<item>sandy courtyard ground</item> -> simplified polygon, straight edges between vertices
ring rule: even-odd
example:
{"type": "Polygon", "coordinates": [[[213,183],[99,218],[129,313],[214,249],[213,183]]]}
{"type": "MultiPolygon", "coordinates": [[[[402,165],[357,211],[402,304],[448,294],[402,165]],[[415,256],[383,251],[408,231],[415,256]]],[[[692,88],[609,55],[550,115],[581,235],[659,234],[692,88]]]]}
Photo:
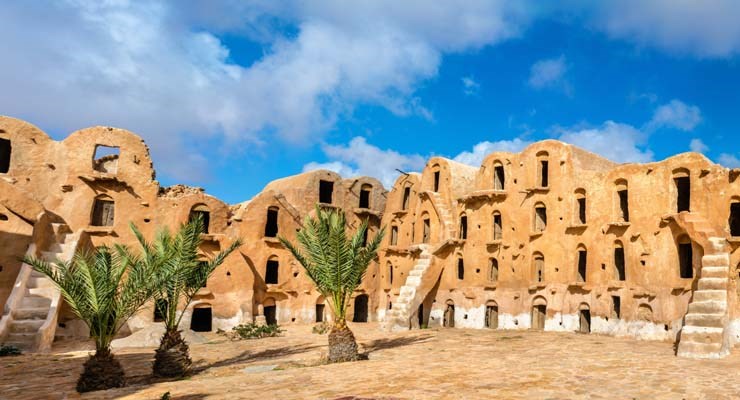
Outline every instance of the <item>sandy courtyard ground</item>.
{"type": "Polygon", "coordinates": [[[740,350],[722,360],[691,360],[675,358],[671,343],[646,342],[602,336],[543,332],[451,329],[423,330],[391,334],[381,332],[375,324],[353,324],[353,329],[370,360],[338,365],[315,365],[326,350],[326,336],[311,334],[311,326],[290,326],[282,337],[232,342],[214,334],[210,343],[191,346],[197,373],[185,380],[153,383],[148,376],[153,358],[153,349],[129,349],[117,352],[129,378],[129,387],[78,396],[73,387],[87,352],[79,351],[81,343],[61,343],[49,354],[0,358],[0,399],[159,399],[168,390],[173,400],[222,399],[327,399],[350,398],[437,399],[740,399],[740,350]]]}

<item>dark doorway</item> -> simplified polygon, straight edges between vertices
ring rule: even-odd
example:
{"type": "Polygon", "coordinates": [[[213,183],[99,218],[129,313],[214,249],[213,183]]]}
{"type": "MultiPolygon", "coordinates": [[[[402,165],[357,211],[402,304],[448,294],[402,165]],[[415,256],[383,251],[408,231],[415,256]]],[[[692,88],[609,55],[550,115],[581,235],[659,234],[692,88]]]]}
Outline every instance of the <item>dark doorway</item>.
{"type": "Polygon", "coordinates": [[[676,185],[677,191],[677,212],[690,211],[690,202],[691,186],[689,177],[679,177],[674,179],[676,185]]]}
{"type": "Polygon", "coordinates": [[[165,313],[167,312],[168,304],[167,300],[163,299],[157,299],[154,305],[153,322],[164,322],[165,313]]]}
{"type": "Polygon", "coordinates": [[[730,225],[731,236],[740,236],[740,202],[736,202],[731,204],[730,211],[729,225],[730,225]]]}
{"type": "Polygon", "coordinates": [[[439,171],[435,171],[434,174],[434,192],[438,192],[439,191],[440,173],[439,171]]]}
{"type": "Polygon", "coordinates": [[[460,239],[464,239],[463,240],[467,239],[467,228],[468,226],[467,221],[467,217],[468,216],[462,215],[460,219],[460,239]]]}
{"type": "Polygon", "coordinates": [[[410,193],[411,191],[410,187],[405,187],[404,189],[402,203],[402,208],[403,210],[407,210],[409,206],[410,193]]]}
{"type": "Polygon", "coordinates": [[[277,284],[279,277],[279,260],[268,260],[266,264],[265,283],[268,284],[277,284]]]}
{"type": "Polygon", "coordinates": [[[319,203],[331,204],[333,195],[333,188],[334,182],[328,181],[320,180],[319,185],[319,203]]]}
{"type": "Polygon", "coordinates": [[[582,333],[590,333],[590,329],[591,319],[590,310],[586,309],[582,310],[580,310],[579,315],[579,332],[582,333]]]}
{"type": "Polygon", "coordinates": [[[547,308],[546,305],[534,305],[532,311],[532,329],[537,330],[544,330],[546,317],[546,312],[547,308]]]}
{"type": "Polygon", "coordinates": [[[264,306],[264,312],[265,320],[267,325],[277,325],[276,313],[277,309],[276,305],[272,305],[270,306],[264,306]]]}
{"type": "Polygon", "coordinates": [[[10,140],[6,139],[0,139],[0,173],[8,173],[10,164],[11,152],[12,148],[10,140]]]}
{"type": "Polygon", "coordinates": [[[620,190],[618,192],[620,211],[620,219],[625,222],[629,222],[630,218],[629,209],[628,190],[620,190]]]}
{"type": "Polygon", "coordinates": [[[356,297],[354,303],[354,309],[353,322],[360,322],[365,323],[368,319],[368,295],[363,294],[356,297]]]}
{"type": "Polygon", "coordinates": [[[620,319],[621,317],[621,298],[618,296],[611,296],[612,298],[612,318],[620,319]]]}
{"type": "Polygon", "coordinates": [[[502,240],[502,234],[503,230],[502,223],[502,217],[501,215],[497,213],[498,214],[494,214],[493,218],[494,230],[493,240],[502,240]]]}
{"type": "Polygon", "coordinates": [[[449,328],[453,328],[455,325],[455,308],[454,304],[450,303],[448,303],[443,316],[443,326],[449,328]]]}
{"type": "Polygon", "coordinates": [[[369,188],[365,187],[362,187],[360,191],[359,204],[359,208],[370,208],[370,194],[371,192],[369,188]]]}
{"type": "Polygon", "coordinates": [[[322,322],[324,321],[324,317],[325,305],[323,304],[316,304],[315,309],[316,316],[315,318],[316,322],[322,322]]]}
{"type": "Polygon", "coordinates": [[[392,286],[393,282],[393,265],[389,264],[388,266],[389,282],[392,286]]]}
{"type": "Polygon", "coordinates": [[[423,222],[423,234],[422,241],[424,244],[429,243],[430,237],[430,220],[428,219],[424,219],[423,222]]]}
{"type": "Polygon", "coordinates": [[[585,224],[587,223],[586,212],[586,199],[587,198],[583,197],[577,199],[578,205],[578,213],[579,223],[581,224],[585,224]]]}
{"type": "Polygon", "coordinates": [[[614,261],[617,277],[619,281],[626,281],[625,266],[625,255],[623,247],[616,247],[614,250],[614,261]]]}
{"type": "Polygon", "coordinates": [[[94,200],[93,213],[91,223],[92,226],[114,226],[115,205],[114,201],[109,198],[97,198],[94,200]]]}
{"type": "Polygon", "coordinates": [[[423,304],[424,303],[420,304],[417,311],[418,323],[420,328],[424,328],[425,324],[424,323],[424,309],[423,304]]]}
{"type": "Polygon", "coordinates": [[[210,216],[210,212],[203,206],[196,206],[190,211],[189,218],[189,222],[192,222],[199,218],[201,219],[203,227],[202,229],[202,233],[207,234],[209,233],[210,216]]]}
{"type": "Polygon", "coordinates": [[[208,332],[212,331],[212,308],[208,307],[203,307],[201,308],[194,308],[193,310],[190,329],[196,332],[208,332]]]}
{"type": "Polygon", "coordinates": [[[494,190],[504,190],[505,188],[505,176],[504,167],[500,165],[494,167],[494,190]]]}
{"type": "Polygon", "coordinates": [[[495,305],[487,305],[486,308],[485,323],[485,327],[492,329],[498,329],[498,307],[495,305]]]}
{"type": "Polygon", "coordinates": [[[693,278],[693,251],[691,243],[680,243],[678,246],[679,259],[680,277],[686,279],[693,278]]]}
{"type": "Polygon", "coordinates": [[[585,282],[587,274],[587,250],[578,250],[578,278],[579,282],[585,282]]]}
{"type": "Polygon", "coordinates": [[[457,268],[457,276],[459,280],[463,280],[464,278],[465,269],[464,266],[464,262],[462,258],[460,258],[458,259],[457,268]]]}
{"type": "Polygon", "coordinates": [[[549,184],[549,162],[545,160],[541,160],[540,163],[540,187],[545,188],[547,188],[549,184]]]}
{"type": "Polygon", "coordinates": [[[278,217],[279,209],[276,207],[270,207],[267,211],[265,230],[265,237],[277,237],[279,229],[278,224],[278,217]]]}

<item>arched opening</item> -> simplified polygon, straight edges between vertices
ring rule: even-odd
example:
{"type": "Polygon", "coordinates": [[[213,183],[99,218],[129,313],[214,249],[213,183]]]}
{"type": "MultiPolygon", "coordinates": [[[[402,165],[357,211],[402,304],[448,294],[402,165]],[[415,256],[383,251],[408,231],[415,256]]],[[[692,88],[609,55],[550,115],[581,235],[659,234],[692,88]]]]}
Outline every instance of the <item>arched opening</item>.
{"type": "Polygon", "coordinates": [[[459,228],[460,232],[459,233],[459,238],[463,240],[467,239],[468,223],[466,214],[462,213],[460,217],[460,221],[459,228]]]}
{"type": "Polygon", "coordinates": [[[591,317],[589,305],[584,303],[579,307],[579,332],[582,333],[586,333],[586,334],[591,332],[591,317]]]}
{"type": "Polygon", "coordinates": [[[533,302],[532,310],[531,315],[531,328],[534,330],[544,330],[547,312],[547,303],[545,299],[541,297],[537,297],[533,302]]]}
{"type": "Polygon", "coordinates": [[[540,188],[549,188],[549,162],[548,160],[549,154],[544,151],[537,153],[538,164],[537,169],[537,181],[540,188]]]}
{"type": "Polygon", "coordinates": [[[652,321],[653,319],[653,311],[651,306],[647,304],[640,304],[638,308],[637,314],[637,318],[640,320],[645,321],[652,321]]]}
{"type": "Polygon", "coordinates": [[[611,318],[616,319],[620,319],[621,317],[621,297],[612,295],[611,297],[612,301],[612,303],[611,318]]]}
{"type": "Polygon", "coordinates": [[[265,280],[266,284],[279,284],[279,260],[277,256],[273,255],[274,256],[270,256],[266,263],[265,280]]]}
{"type": "Polygon", "coordinates": [[[409,206],[410,197],[411,191],[411,187],[408,186],[404,187],[402,202],[402,210],[407,210],[409,206]]]}
{"type": "Polygon", "coordinates": [[[268,297],[263,304],[263,310],[265,321],[267,325],[277,325],[277,308],[276,303],[274,298],[268,297]]]}
{"type": "Polygon", "coordinates": [[[202,233],[207,234],[209,233],[210,217],[210,212],[208,207],[204,204],[197,204],[191,208],[189,215],[189,222],[195,221],[196,219],[200,218],[202,222],[203,228],[202,233]]]}
{"type": "Polygon", "coordinates": [[[93,156],[93,168],[95,171],[112,174],[116,174],[120,152],[120,148],[118,147],[101,145],[97,144],[93,156]]]}
{"type": "Polygon", "coordinates": [[[533,273],[536,282],[544,282],[545,278],[545,259],[542,253],[537,252],[533,254],[533,273]]]}
{"type": "Polygon", "coordinates": [[[490,261],[488,279],[491,282],[496,282],[498,281],[499,271],[499,264],[497,259],[495,258],[491,258],[490,261]]]}
{"type": "Polygon", "coordinates": [[[362,294],[355,297],[354,304],[354,309],[353,322],[366,323],[368,319],[368,295],[362,294]]]}
{"type": "Polygon", "coordinates": [[[535,204],[534,221],[534,233],[540,233],[545,231],[547,224],[547,214],[546,207],[542,202],[535,204]]]}
{"type": "Polygon", "coordinates": [[[99,195],[94,200],[91,221],[91,226],[114,226],[115,204],[112,198],[107,195],[99,195]]]}
{"type": "Polygon", "coordinates": [[[677,247],[678,245],[679,271],[680,277],[683,279],[690,279],[694,277],[693,250],[691,239],[686,235],[681,235],[678,239],[677,247]]]}
{"type": "Polygon", "coordinates": [[[365,247],[367,246],[368,241],[368,237],[370,229],[369,224],[363,232],[362,239],[362,246],[365,247]]]}
{"type": "Polygon", "coordinates": [[[370,195],[372,190],[372,186],[368,184],[363,184],[361,187],[360,191],[359,202],[359,208],[366,208],[366,209],[370,208],[370,195]]]}
{"type": "Polygon", "coordinates": [[[394,269],[392,264],[389,262],[387,263],[388,275],[388,280],[390,285],[392,285],[394,276],[393,275],[394,271],[392,270],[394,269]]]}
{"type": "Polygon", "coordinates": [[[502,240],[503,233],[502,218],[501,213],[498,211],[494,211],[493,216],[493,239],[494,241],[498,240],[502,240]]]}
{"type": "Polygon", "coordinates": [[[392,246],[396,246],[398,242],[398,227],[394,225],[394,226],[391,227],[390,244],[392,246]]]}
{"type": "Polygon", "coordinates": [[[422,244],[426,244],[430,242],[431,229],[429,216],[426,212],[422,215],[423,221],[422,244]]]}
{"type": "Polygon", "coordinates": [[[730,232],[731,236],[736,237],[740,237],[740,198],[736,198],[731,201],[730,207],[730,213],[729,222],[730,232]]]}
{"type": "Polygon", "coordinates": [[[625,252],[624,247],[621,241],[616,241],[614,247],[614,259],[615,277],[620,281],[626,281],[626,267],[625,252]]]}
{"type": "Polygon", "coordinates": [[[165,299],[156,299],[154,305],[153,322],[163,322],[165,318],[166,313],[168,309],[168,301],[165,299]]]}
{"type": "Polygon", "coordinates": [[[584,189],[579,189],[575,191],[576,205],[576,223],[584,226],[587,222],[586,205],[586,193],[584,189]]]}
{"type": "Polygon", "coordinates": [[[12,148],[10,140],[4,138],[0,138],[0,173],[6,173],[9,171],[11,156],[12,148]]]}
{"type": "Polygon", "coordinates": [[[454,303],[451,299],[446,302],[446,307],[443,316],[443,326],[449,328],[453,328],[455,325],[455,308],[454,303]]]}
{"type": "Polygon", "coordinates": [[[192,313],[190,328],[192,331],[199,332],[208,332],[212,331],[212,309],[210,305],[203,304],[199,304],[194,307],[192,313]]]}
{"type": "Polygon", "coordinates": [[[619,222],[629,222],[630,218],[629,205],[628,185],[627,180],[621,179],[616,181],[617,205],[618,212],[617,214],[617,218],[619,222]]]}
{"type": "Polygon", "coordinates": [[[500,161],[496,161],[494,164],[494,190],[498,190],[501,191],[505,190],[505,172],[504,167],[500,161]]]}
{"type": "Polygon", "coordinates": [[[433,174],[433,189],[434,193],[439,191],[440,183],[440,166],[435,164],[432,168],[433,174]]]}
{"type": "Polygon", "coordinates": [[[325,321],[325,315],[324,317],[325,311],[325,300],[323,296],[320,296],[317,300],[317,302],[315,306],[315,322],[320,323],[325,321]]]}
{"type": "Polygon", "coordinates": [[[498,329],[498,307],[497,303],[493,301],[489,301],[486,306],[485,323],[486,328],[494,329],[498,329]]]}
{"type": "Polygon", "coordinates": [[[278,222],[279,208],[277,207],[269,207],[267,211],[266,217],[266,221],[264,235],[266,237],[277,237],[279,230],[278,222]]]}
{"type": "Polygon", "coordinates": [[[587,274],[587,248],[582,244],[578,246],[577,276],[579,282],[586,282],[587,274]]]}
{"type": "Polygon", "coordinates": [[[326,204],[332,204],[334,183],[333,181],[319,180],[319,202],[326,204]]]}
{"type": "Polygon", "coordinates": [[[677,203],[677,212],[690,212],[691,187],[691,183],[689,170],[682,168],[674,171],[674,181],[677,192],[676,205],[677,203]]]}
{"type": "Polygon", "coordinates": [[[459,257],[457,261],[457,276],[458,280],[464,280],[465,269],[464,266],[464,262],[462,257],[459,257]]]}

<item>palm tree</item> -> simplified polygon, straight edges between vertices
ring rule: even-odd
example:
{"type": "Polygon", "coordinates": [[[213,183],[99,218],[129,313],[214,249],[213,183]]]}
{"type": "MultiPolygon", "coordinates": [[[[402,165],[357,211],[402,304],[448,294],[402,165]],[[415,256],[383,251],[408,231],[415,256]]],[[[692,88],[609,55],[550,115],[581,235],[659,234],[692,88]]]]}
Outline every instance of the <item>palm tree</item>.
{"type": "Polygon", "coordinates": [[[110,344],[119,330],[145,303],[151,299],[159,283],[159,277],[125,246],[116,245],[112,248],[103,246],[90,251],[78,251],[71,260],[66,262],[57,260],[52,263],[33,257],[24,257],[24,262],[32,266],[35,270],[48,276],[59,289],[64,299],[75,315],[87,325],[95,342],[95,353],[85,362],[83,372],[78,380],[76,388],[79,393],[125,386],[125,375],[122,366],[112,354],[110,344]]]}
{"type": "Polygon", "coordinates": [[[154,293],[155,306],[162,317],[165,327],[165,332],[156,351],[152,374],[162,377],[182,377],[188,373],[192,362],[189,356],[189,348],[178,328],[184,313],[178,313],[178,304],[183,311],[187,309],[196,293],[200,290],[214,270],[223,263],[226,257],[241,245],[241,240],[237,240],[210,260],[203,261],[197,252],[202,242],[203,221],[199,218],[195,218],[191,222],[181,225],[178,231],[173,236],[168,229],[160,229],[152,243],[147,242],[139,230],[135,226],[131,226],[141,247],[143,262],[160,275],[159,280],[165,283],[154,293]]]}
{"type": "Polygon", "coordinates": [[[328,338],[329,346],[328,362],[356,361],[359,356],[355,337],[346,324],[346,312],[353,293],[360,284],[369,264],[375,257],[384,233],[384,229],[380,230],[376,236],[365,244],[364,238],[368,227],[364,220],[351,238],[347,236],[345,215],[343,211],[326,210],[316,206],[316,218],[306,217],[303,228],[297,233],[297,240],[302,248],[302,252],[283,236],[279,238],[285,247],[289,249],[294,256],[306,270],[307,274],[314,282],[318,290],[328,301],[334,318],[334,322],[328,338]]]}

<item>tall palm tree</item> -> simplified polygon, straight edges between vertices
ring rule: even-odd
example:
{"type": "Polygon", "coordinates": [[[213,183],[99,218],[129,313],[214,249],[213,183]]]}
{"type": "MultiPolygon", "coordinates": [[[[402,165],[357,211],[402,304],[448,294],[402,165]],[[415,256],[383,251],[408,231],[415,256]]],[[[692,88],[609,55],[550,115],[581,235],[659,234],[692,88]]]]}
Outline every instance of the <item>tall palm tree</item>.
{"type": "Polygon", "coordinates": [[[75,315],[87,325],[95,342],[95,353],[85,362],[83,372],[78,380],[76,388],[79,393],[125,386],[125,375],[122,366],[112,354],[110,345],[115,336],[128,319],[136,313],[153,295],[163,276],[158,276],[125,246],[116,245],[112,247],[103,246],[91,251],[78,251],[69,262],[57,260],[52,263],[33,257],[24,257],[24,262],[32,266],[35,270],[48,276],[59,289],[64,299],[75,315]]]}
{"type": "Polygon", "coordinates": [[[364,238],[368,227],[367,221],[363,221],[352,237],[348,237],[346,230],[346,218],[343,211],[327,210],[321,208],[317,205],[315,218],[307,216],[303,227],[297,234],[297,240],[303,249],[300,250],[284,237],[279,238],[285,247],[289,249],[294,256],[306,270],[307,274],[314,282],[318,290],[328,301],[335,321],[328,337],[329,347],[328,361],[332,363],[357,360],[359,355],[355,338],[346,323],[346,312],[353,293],[360,284],[369,264],[375,257],[384,233],[384,229],[380,230],[376,236],[365,244],[364,238]]]}
{"type": "Polygon", "coordinates": [[[187,309],[196,293],[201,289],[215,269],[222,264],[226,257],[241,245],[241,240],[237,240],[210,260],[203,261],[197,252],[202,242],[203,222],[201,218],[196,218],[188,223],[184,223],[174,235],[166,228],[159,230],[153,242],[148,242],[137,228],[132,225],[132,229],[140,245],[142,254],[142,262],[158,273],[160,281],[165,283],[154,293],[155,306],[162,317],[165,327],[165,332],[156,351],[152,374],[162,377],[182,377],[188,373],[192,362],[189,356],[189,348],[182,336],[179,326],[184,313],[178,311],[178,305],[183,310],[187,309]]]}

